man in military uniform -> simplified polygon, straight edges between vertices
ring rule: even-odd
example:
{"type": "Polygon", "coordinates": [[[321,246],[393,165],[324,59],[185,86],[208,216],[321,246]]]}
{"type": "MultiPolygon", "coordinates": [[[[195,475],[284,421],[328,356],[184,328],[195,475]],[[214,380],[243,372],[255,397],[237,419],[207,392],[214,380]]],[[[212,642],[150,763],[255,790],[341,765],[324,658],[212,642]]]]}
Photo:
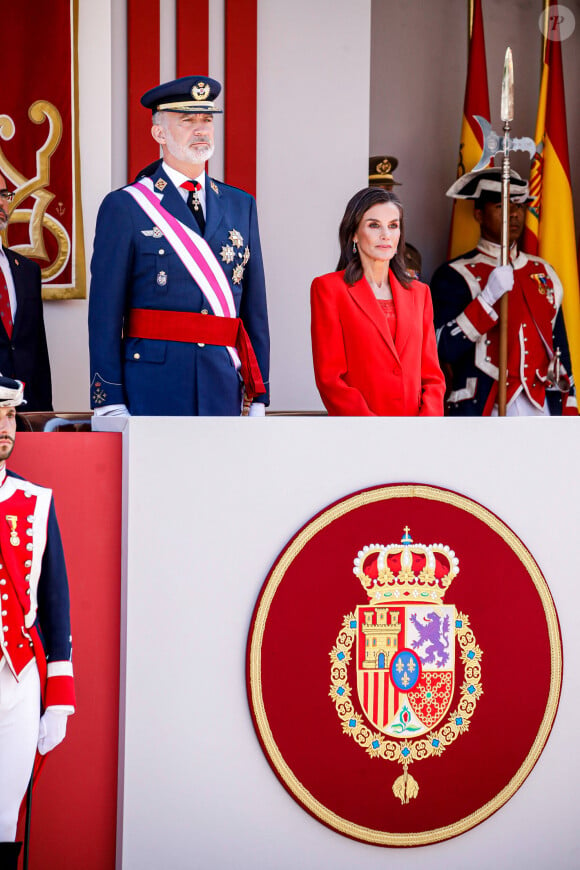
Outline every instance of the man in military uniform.
{"type": "Polygon", "coordinates": [[[32,772],[36,751],[45,754],[64,740],[68,715],[74,712],[74,697],[67,575],[51,490],[33,484],[6,470],[6,462],[13,449],[16,429],[15,410],[23,401],[23,383],[0,376],[0,502],[2,507],[0,530],[0,866],[5,870],[16,870],[21,843],[15,843],[18,812],[32,772]]]}
{"type": "Polygon", "coordinates": [[[97,414],[178,415],[238,415],[263,416],[268,401],[269,337],[264,276],[255,201],[245,192],[207,177],[204,166],[213,153],[215,100],[221,89],[220,83],[210,78],[194,75],[163,84],[145,93],[140,102],[153,112],[151,133],[162,149],[163,159],[145,170],[132,185],[107,195],[98,214],[94,247],[89,312],[89,329],[91,368],[91,404],[97,414]]]}
{"type": "Polygon", "coordinates": [[[446,412],[453,416],[493,415],[497,413],[499,334],[499,301],[505,293],[509,293],[507,379],[507,416],[577,414],[575,394],[571,385],[569,352],[561,309],[563,287],[553,268],[540,257],[533,257],[518,250],[517,242],[523,230],[525,211],[528,201],[528,183],[511,170],[509,227],[510,265],[499,267],[501,250],[501,168],[488,168],[462,175],[447,192],[448,197],[474,200],[474,218],[480,224],[481,235],[477,248],[436,269],[431,285],[440,362],[450,376],[450,388],[446,401],[446,412]]]}

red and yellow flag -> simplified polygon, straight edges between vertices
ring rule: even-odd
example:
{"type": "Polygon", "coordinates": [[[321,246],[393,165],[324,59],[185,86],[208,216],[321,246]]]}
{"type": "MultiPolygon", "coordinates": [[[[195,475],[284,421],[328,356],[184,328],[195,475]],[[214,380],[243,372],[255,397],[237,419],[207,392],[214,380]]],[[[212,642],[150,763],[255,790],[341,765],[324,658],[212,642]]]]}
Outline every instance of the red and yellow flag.
{"type": "MultiPolygon", "coordinates": [[[[459,153],[457,178],[469,171],[479,162],[483,149],[483,134],[474,116],[478,115],[490,121],[490,109],[481,0],[474,0],[467,75],[459,153]]],[[[455,200],[452,213],[448,251],[448,258],[454,258],[476,246],[479,236],[479,227],[473,218],[473,206],[471,201],[455,200]]]]}
{"type": "Polygon", "coordinates": [[[521,248],[528,253],[539,255],[539,222],[541,205],[544,157],[544,141],[548,84],[548,66],[544,57],[535,131],[536,152],[530,168],[529,187],[531,200],[526,214],[524,231],[521,242],[521,248]]]}
{"type": "Polygon", "coordinates": [[[559,33],[559,20],[557,15],[551,15],[550,9],[557,4],[551,0],[548,12],[549,19],[536,128],[536,142],[541,144],[533,164],[530,183],[534,199],[528,212],[523,248],[530,253],[537,253],[554,267],[564,287],[563,312],[575,381],[580,383],[580,289],[572,192],[571,188],[562,57],[562,43],[559,33]]]}

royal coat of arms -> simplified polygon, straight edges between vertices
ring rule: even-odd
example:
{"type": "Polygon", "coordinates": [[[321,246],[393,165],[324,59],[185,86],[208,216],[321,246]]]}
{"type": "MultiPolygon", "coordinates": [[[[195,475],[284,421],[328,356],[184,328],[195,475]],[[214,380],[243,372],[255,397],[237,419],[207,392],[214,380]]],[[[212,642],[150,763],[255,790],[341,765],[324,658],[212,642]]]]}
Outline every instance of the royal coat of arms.
{"type": "Polygon", "coordinates": [[[557,613],[545,578],[527,547],[496,514],[464,495],[427,484],[386,484],[354,493],[320,511],[290,539],[273,564],[257,601],[248,640],[248,694],[257,734],[271,767],[292,796],[313,816],[339,833],[374,845],[417,846],[452,838],[479,824],[505,804],[523,784],[541,754],[556,715],[562,676],[562,652],[557,613]],[[533,667],[515,667],[518,656],[533,654],[533,667]]]}
{"type": "Polygon", "coordinates": [[[365,546],[354,559],[354,572],[370,599],[345,617],[335,646],[331,652],[331,697],[334,701],[344,732],[354,738],[370,755],[403,765],[403,772],[393,783],[393,794],[405,804],[419,793],[418,781],[407,771],[412,762],[439,755],[467,728],[482,692],[481,673],[482,650],[477,646],[466,615],[457,613],[455,605],[444,605],[445,593],[459,572],[458,560],[450,546],[414,544],[408,525],[399,544],[365,546]],[[460,700],[456,710],[449,714],[456,683],[456,646],[462,684],[460,700]],[[354,655],[357,698],[362,713],[356,710],[347,671],[354,655]]]}

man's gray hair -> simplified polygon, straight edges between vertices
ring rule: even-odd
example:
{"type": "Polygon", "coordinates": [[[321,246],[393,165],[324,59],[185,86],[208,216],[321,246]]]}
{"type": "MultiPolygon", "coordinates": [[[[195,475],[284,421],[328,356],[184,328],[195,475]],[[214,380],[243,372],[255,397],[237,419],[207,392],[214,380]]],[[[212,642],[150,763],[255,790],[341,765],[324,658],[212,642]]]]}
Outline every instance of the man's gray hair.
{"type": "Polygon", "coordinates": [[[153,113],[152,118],[152,125],[158,125],[166,128],[167,117],[167,113],[163,111],[158,110],[153,113]]]}

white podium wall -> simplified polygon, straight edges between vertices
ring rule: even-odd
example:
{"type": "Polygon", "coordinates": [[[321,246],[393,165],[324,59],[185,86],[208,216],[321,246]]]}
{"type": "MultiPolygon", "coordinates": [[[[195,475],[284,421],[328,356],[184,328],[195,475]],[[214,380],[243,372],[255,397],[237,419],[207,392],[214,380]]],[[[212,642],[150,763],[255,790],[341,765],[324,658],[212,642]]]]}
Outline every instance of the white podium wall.
{"type": "Polygon", "coordinates": [[[125,634],[123,654],[118,851],[117,870],[156,870],[160,867],[256,870],[383,868],[511,868],[572,870],[580,865],[577,809],[580,802],[580,759],[577,718],[580,707],[580,618],[575,600],[580,510],[578,505],[580,420],[500,420],[276,418],[254,419],[212,418],[132,418],[125,427],[125,634]],[[300,807],[277,781],[257,741],[246,698],[245,673],[246,640],[254,604],[274,559],[293,534],[320,509],[357,489],[395,482],[419,482],[453,489],[483,504],[507,523],[529,548],[548,581],[559,613],[564,647],[564,680],[559,712],[548,744],[525,784],[502,809],[479,826],[451,841],[415,849],[380,848],[352,841],[323,826],[300,807]],[[226,643],[213,643],[215,625],[226,643]]]}

